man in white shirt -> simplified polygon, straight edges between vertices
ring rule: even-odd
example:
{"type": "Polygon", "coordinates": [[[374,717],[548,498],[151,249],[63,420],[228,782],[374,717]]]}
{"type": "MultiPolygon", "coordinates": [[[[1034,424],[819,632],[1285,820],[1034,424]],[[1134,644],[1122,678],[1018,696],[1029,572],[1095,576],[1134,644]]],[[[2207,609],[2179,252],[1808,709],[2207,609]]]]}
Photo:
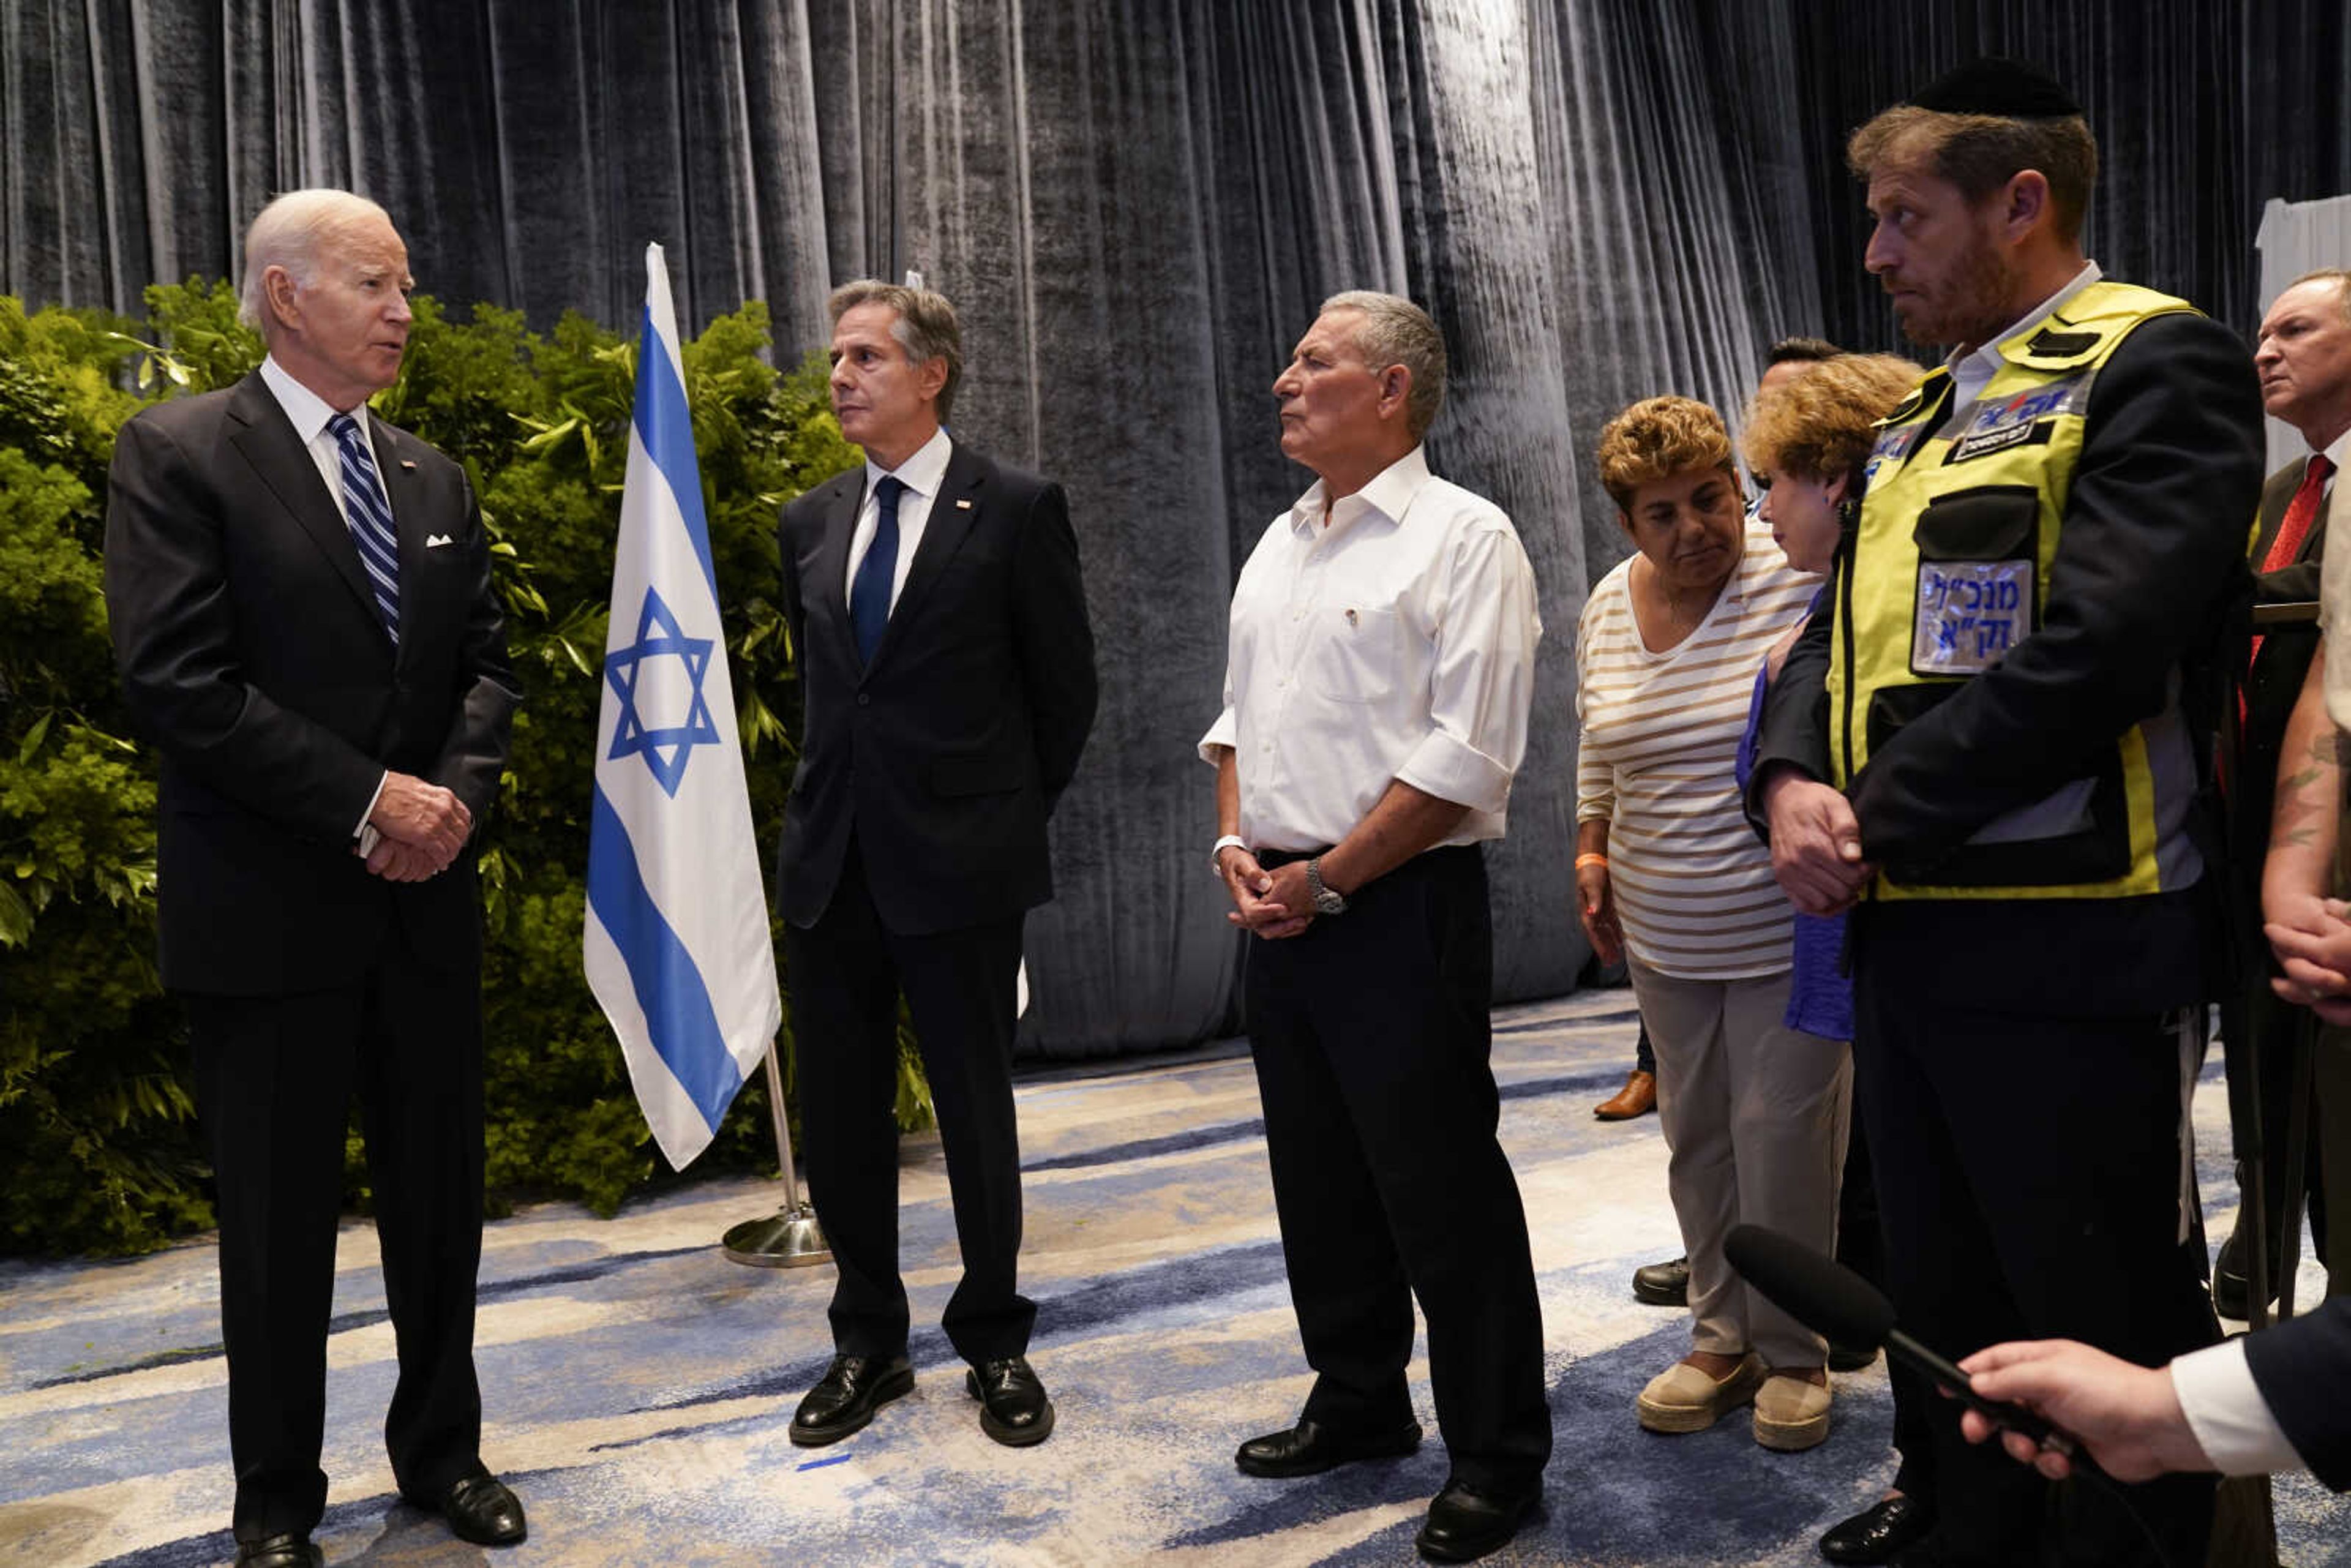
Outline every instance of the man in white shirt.
{"type": "Polygon", "coordinates": [[[1315,1385],[1295,1427],[1243,1443],[1236,1463],[1249,1475],[1283,1478],[1413,1451],[1420,1438],[1406,1383],[1416,1294],[1427,1322],[1431,1385],[1452,1471],[1417,1540],[1425,1557],[1467,1562],[1504,1545],[1537,1505],[1551,1444],[1540,1315],[1522,1205],[1496,1134],[1499,1103],[1489,1063],[1491,939],[1482,841],[1501,837],[1511,777],[1523,755],[1540,622],[1531,568],[1507,517],[1489,503],[1430,474],[1419,444],[1442,402],[1447,354],[1426,313],[1395,296],[1350,291],[1329,299],[1275,384],[1284,453],[1319,476],[1299,503],[1271,523],[1235,588],[1223,710],[1199,747],[1219,771],[1216,865],[1249,932],[1245,1001],[1294,1304],[1315,1385]]]}

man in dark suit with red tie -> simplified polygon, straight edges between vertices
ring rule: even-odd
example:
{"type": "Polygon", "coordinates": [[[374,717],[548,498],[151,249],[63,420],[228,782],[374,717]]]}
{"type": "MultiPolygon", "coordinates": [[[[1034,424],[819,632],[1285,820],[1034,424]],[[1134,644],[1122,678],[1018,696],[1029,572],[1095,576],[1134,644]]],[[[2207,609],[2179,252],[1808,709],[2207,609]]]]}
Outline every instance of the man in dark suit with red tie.
{"type": "MultiPolygon", "coordinates": [[[[2306,276],[2282,291],[2261,324],[2256,357],[2265,412],[2299,431],[2310,450],[2271,475],[2264,486],[2251,553],[2259,603],[2306,602],[2316,600],[2325,532],[2324,505],[2336,469],[2351,450],[2351,272],[2334,268],[2306,276]]],[[[2314,623],[2267,627],[2256,635],[2243,691],[2239,765],[2230,781],[2238,895],[2258,923],[2264,843],[2268,841],[2283,738],[2319,640],[2314,623]]],[[[2254,973],[2223,1012],[2224,1038],[2261,1051],[2264,1216],[2269,1290],[2275,1296],[2283,1228],[2293,1063],[2304,1010],[2273,994],[2265,973],[2254,973]]],[[[2249,1209],[2244,1209],[2215,1263],[2212,1292],[2220,1315],[2243,1320],[2250,1312],[2249,1209]]],[[[2306,1181],[2314,1237],[2322,1262],[2329,1254],[2317,1139],[2312,1139],[2313,1163],[2306,1181]]],[[[2232,1068],[2243,1060],[2240,1051],[2231,1051],[2232,1068]]]]}
{"type": "Polygon", "coordinates": [[[244,313],[268,342],[265,365],[231,389],[156,405],[120,432],[110,478],[104,572],[111,629],[129,708],[162,753],[158,859],[162,979],[188,1007],[200,1109],[215,1172],[238,1564],[291,1568],[317,1563],[327,1349],[349,1100],[360,1099],[385,1287],[400,1367],[384,1432],[398,1488],[471,1542],[503,1546],[524,1539],[521,1504],[480,1462],[481,1402],[471,1353],[483,1191],[481,922],[472,841],[495,795],[520,692],[510,670],[479,509],[461,467],[364,407],[398,376],[410,325],[405,246],[381,207],[348,193],[319,190],[278,197],[246,235],[244,313]]]}
{"type": "Polygon", "coordinates": [[[784,610],[799,661],[803,710],[800,758],[789,800],[778,864],[809,1181],[840,1272],[830,1312],[837,1354],[797,1410],[789,1435],[802,1447],[838,1442],[913,1386],[907,1298],[896,1266],[896,999],[904,990],[939,1119],[964,1274],[942,1317],[989,1437],[1017,1447],[1049,1437],[1054,1408],[1026,1355],[1036,1309],[1016,1288],[1021,1219],[1017,1131],[1009,1075],[1024,913],[1053,895],[1046,821],[1078,763],[1096,707],[1092,645],[1074,535],[1061,486],[997,464],[951,437],[943,426],[961,371],[960,329],[952,305],[936,292],[862,280],[832,294],[831,397],[844,435],[865,449],[866,462],[786,506],[779,526],[784,610]]]}

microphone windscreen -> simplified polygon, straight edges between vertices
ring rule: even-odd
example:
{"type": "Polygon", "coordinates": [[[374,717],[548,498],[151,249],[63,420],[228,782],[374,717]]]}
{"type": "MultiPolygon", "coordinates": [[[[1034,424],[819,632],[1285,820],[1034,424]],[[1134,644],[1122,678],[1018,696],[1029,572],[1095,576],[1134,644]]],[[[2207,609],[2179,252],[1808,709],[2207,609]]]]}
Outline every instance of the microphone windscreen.
{"type": "Polygon", "coordinates": [[[1815,1250],[1774,1231],[1749,1223],[1735,1226],[1725,1239],[1725,1253],[1732,1267],[1753,1287],[1792,1316],[1839,1345],[1860,1348],[1880,1348],[1896,1322],[1891,1301],[1863,1278],[1815,1250]]]}

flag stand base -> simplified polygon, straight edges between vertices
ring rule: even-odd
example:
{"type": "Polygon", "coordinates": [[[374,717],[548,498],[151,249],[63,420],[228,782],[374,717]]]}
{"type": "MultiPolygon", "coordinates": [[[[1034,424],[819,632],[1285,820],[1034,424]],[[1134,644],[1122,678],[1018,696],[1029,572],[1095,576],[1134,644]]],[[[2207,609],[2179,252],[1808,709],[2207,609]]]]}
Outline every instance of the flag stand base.
{"type": "Polygon", "coordinates": [[[722,1238],[722,1250],[729,1260],[747,1265],[775,1268],[808,1267],[831,1261],[832,1255],[814,1212],[807,1203],[785,1207],[769,1217],[741,1222],[730,1228],[722,1238]]]}

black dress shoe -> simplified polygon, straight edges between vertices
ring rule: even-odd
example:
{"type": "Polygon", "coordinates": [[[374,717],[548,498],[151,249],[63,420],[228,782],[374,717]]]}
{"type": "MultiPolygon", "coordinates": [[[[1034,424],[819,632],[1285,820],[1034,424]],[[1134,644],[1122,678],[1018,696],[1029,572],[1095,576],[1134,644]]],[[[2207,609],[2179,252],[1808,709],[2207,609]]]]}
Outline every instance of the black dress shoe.
{"type": "Polygon", "coordinates": [[[1243,1443],[1236,1453],[1236,1465],[1242,1473],[1262,1478],[1280,1479],[1315,1474],[1357,1460],[1405,1457],[1416,1451],[1424,1433],[1418,1423],[1409,1421],[1390,1431],[1372,1433],[1348,1433],[1330,1428],[1310,1419],[1301,1419],[1293,1428],[1254,1437],[1243,1443]]]}
{"type": "Polygon", "coordinates": [[[235,1559],[236,1568],[323,1568],[323,1555],[307,1534],[287,1532],[240,1543],[235,1559]]]}
{"type": "Polygon", "coordinates": [[[1878,1353],[1875,1347],[1839,1345],[1832,1341],[1827,1351],[1827,1366],[1834,1372],[1847,1373],[1858,1371],[1870,1365],[1876,1361],[1878,1353]]]}
{"type": "Polygon", "coordinates": [[[1006,1446],[1027,1447],[1044,1441],[1054,1428],[1055,1410],[1039,1377],[1022,1355],[989,1361],[967,1372],[967,1392],[982,1404],[980,1424],[988,1437],[1006,1446]]]}
{"type": "Polygon", "coordinates": [[[1834,1525],[1819,1539],[1818,1551],[1827,1562],[1842,1564],[1886,1564],[1906,1548],[1926,1536],[1933,1522],[1932,1508],[1918,1499],[1906,1494],[1887,1497],[1868,1509],[1834,1525]]]}
{"type": "Polygon", "coordinates": [[[459,1539],[483,1546],[507,1546],[524,1542],[528,1529],[523,1509],[514,1491],[479,1465],[454,1483],[437,1499],[409,1493],[402,1494],[416,1506],[441,1515],[459,1539]]]}
{"type": "MultiPolygon", "coordinates": [[[[2250,1318],[2251,1284],[2241,1231],[2232,1231],[2222,1245],[2212,1269],[2211,1291],[2217,1315],[2234,1321],[2246,1321],[2250,1318]]],[[[2276,1300],[2279,1270],[2274,1260],[2269,1274],[2273,1305],[2276,1300]]]]}
{"type": "Polygon", "coordinates": [[[1483,1557],[1508,1543],[1541,1501],[1540,1484],[1511,1493],[1487,1492],[1458,1481],[1449,1481],[1435,1499],[1415,1543],[1423,1558],[1442,1563],[1463,1563],[1483,1557]]]}
{"type": "Polygon", "coordinates": [[[1637,1268],[1633,1275],[1633,1292],[1636,1299],[1647,1304],[1668,1306],[1687,1306],[1689,1275],[1688,1260],[1687,1256],[1637,1268]]]}
{"type": "Polygon", "coordinates": [[[878,1407],[912,1391],[914,1379],[909,1360],[903,1354],[886,1358],[835,1354],[823,1375],[801,1401],[789,1427],[789,1441],[799,1447],[819,1447],[838,1441],[868,1426],[878,1407]]]}

